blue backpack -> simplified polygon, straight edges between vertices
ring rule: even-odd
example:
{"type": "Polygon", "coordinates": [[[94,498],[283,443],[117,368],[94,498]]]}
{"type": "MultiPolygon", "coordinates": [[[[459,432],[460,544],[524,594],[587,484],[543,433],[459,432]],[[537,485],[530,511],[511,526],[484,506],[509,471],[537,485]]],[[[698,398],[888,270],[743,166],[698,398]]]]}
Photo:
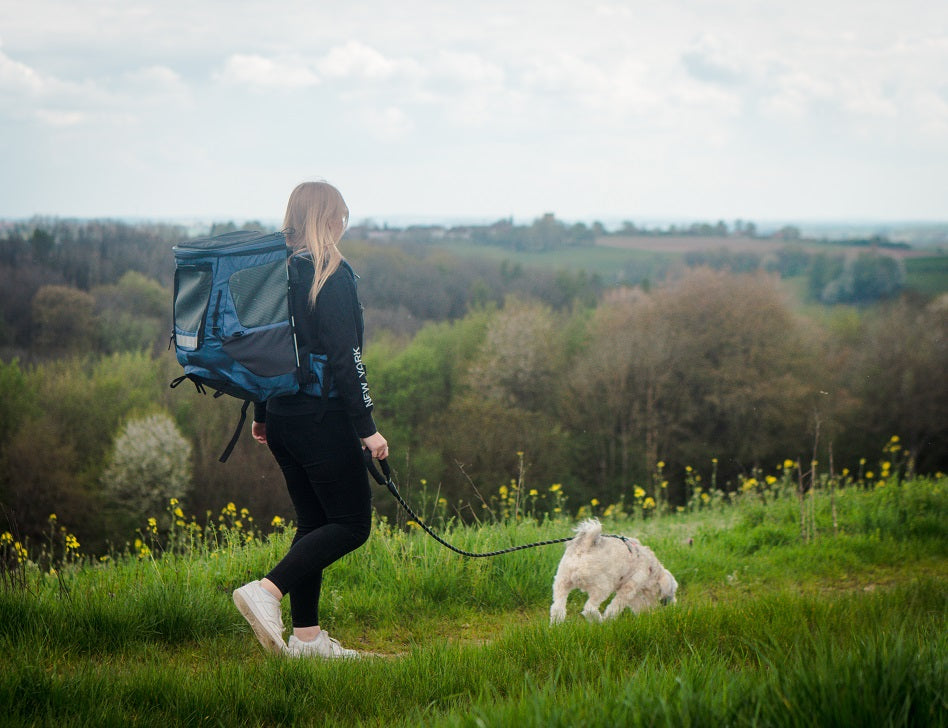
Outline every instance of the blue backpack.
{"type": "Polygon", "coordinates": [[[202,395],[212,389],[216,398],[226,394],[243,400],[239,422],[232,438],[219,460],[226,461],[239,438],[250,403],[304,391],[315,396],[330,397],[336,394],[329,375],[326,355],[313,352],[301,352],[297,341],[291,291],[296,282],[295,266],[289,264],[292,253],[283,233],[262,233],[254,231],[238,231],[180,243],[173,248],[175,262],[172,341],[178,362],[184,367],[184,374],[171,382],[172,389],[188,379],[202,395]]]}

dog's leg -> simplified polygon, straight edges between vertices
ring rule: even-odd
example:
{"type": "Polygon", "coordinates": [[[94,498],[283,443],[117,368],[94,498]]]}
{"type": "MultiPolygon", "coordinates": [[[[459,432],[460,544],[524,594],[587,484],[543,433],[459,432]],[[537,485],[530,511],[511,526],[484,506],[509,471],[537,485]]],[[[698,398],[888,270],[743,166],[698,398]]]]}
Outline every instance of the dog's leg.
{"type": "Polygon", "coordinates": [[[618,616],[621,612],[627,608],[632,608],[634,598],[636,590],[635,586],[631,588],[627,585],[618,590],[615,596],[606,609],[603,616],[605,620],[613,619],[618,616]]]}
{"type": "Polygon", "coordinates": [[[551,625],[563,622],[566,617],[566,607],[568,594],[571,591],[563,579],[555,579],[553,587],[553,600],[550,610],[550,621],[551,625]]]}
{"type": "Polygon", "coordinates": [[[604,615],[605,619],[611,619],[616,617],[625,609],[629,609],[636,614],[643,610],[644,605],[642,599],[646,586],[641,574],[637,573],[618,589],[615,596],[606,609],[604,615]]]}
{"type": "Polygon", "coordinates": [[[599,608],[603,601],[608,597],[611,592],[593,587],[588,593],[588,599],[582,611],[583,616],[589,621],[594,622],[602,622],[602,615],[599,608]]]}

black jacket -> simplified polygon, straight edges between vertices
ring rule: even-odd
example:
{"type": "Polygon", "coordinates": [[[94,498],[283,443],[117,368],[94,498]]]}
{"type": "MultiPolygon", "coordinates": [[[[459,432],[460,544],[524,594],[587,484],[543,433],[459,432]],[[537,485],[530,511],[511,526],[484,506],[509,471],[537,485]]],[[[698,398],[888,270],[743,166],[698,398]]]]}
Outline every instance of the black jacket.
{"type": "Polygon", "coordinates": [[[368,437],[377,431],[372,415],[373,405],[362,360],[364,328],[362,306],[358,299],[355,274],[346,262],[341,264],[325,283],[318,294],[315,309],[309,305],[308,297],[314,275],[313,263],[309,258],[297,256],[290,260],[298,277],[292,291],[299,350],[327,354],[330,372],[338,397],[323,398],[302,393],[277,398],[255,405],[254,421],[265,422],[267,411],[280,415],[314,414],[319,415],[326,409],[346,411],[359,437],[368,437]]]}

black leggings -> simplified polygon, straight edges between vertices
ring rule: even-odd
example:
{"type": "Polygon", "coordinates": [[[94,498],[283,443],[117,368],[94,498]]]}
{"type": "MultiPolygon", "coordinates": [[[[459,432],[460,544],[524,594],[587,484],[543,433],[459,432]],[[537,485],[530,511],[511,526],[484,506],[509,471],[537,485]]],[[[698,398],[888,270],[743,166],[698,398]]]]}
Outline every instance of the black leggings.
{"type": "Polygon", "coordinates": [[[359,439],[345,412],[328,411],[319,422],[314,415],[281,416],[267,412],[267,435],[268,445],[283,473],[296,513],[297,530],[289,552],[266,576],[285,594],[290,595],[292,623],[295,628],[318,626],[318,607],[323,569],[363,544],[368,538],[371,526],[371,493],[359,439]]]}

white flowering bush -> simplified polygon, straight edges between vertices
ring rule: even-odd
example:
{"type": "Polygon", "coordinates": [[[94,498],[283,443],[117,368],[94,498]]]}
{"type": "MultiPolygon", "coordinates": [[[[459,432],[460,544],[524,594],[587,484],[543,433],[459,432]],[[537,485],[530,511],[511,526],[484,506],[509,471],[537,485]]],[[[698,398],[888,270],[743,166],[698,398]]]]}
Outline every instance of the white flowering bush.
{"type": "Polygon", "coordinates": [[[163,513],[171,498],[179,499],[185,496],[191,485],[191,444],[183,437],[171,417],[162,413],[128,421],[115,441],[111,457],[101,481],[106,494],[132,514],[139,516],[163,513]]]}

